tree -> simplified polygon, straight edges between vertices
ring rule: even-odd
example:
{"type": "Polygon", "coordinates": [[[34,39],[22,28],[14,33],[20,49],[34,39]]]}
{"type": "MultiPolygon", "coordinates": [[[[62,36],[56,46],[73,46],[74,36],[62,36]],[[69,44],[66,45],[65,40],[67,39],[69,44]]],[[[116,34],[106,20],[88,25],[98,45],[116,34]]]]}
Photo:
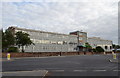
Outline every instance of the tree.
{"type": "Polygon", "coordinates": [[[91,51],[92,48],[90,44],[87,42],[86,44],[85,42],[85,46],[87,51],[91,51]]]}
{"type": "Polygon", "coordinates": [[[112,47],[115,49],[120,49],[120,45],[113,44],[112,47]]]}
{"type": "Polygon", "coordinates": [[[114,44],[112,44],[112,46],[114,49],[116,45],[114,44]]]}
{"type": "Polygon", "coordinates": [[[96,52],[96,48],[93,48],[92,51],[95,52],[96,52]]]}
{"type": "Polygon", "coordinates": [[[102,47],[98,46],[96,48],[96,52],[104,52],[104,49],[102,47]]]}
{"type": "Polygon", "coordinates": [[[11,31],[12,30],[6,29],[4,33],[2,30],[2,47],[3,51],[7,51],[8,48],[14,46],[15,42],[15,38],[11,31]]]}
{"type": "Polygon", "coordinates": [[[22,47],[22,52],[24,52],[24,46],[28,46],[32,44],[35,44],[30,40],[29,36],[30,35],[21,31],[20,31],[15,34],[16,36],[16,44],[19,48],[22,47]]]}
{"type": "Polygon", "coordinates": [[[117,51],[115,50],[120,49],[120,45],[113,44],[112,46],[114,50],[112,51],[117,51]]]}

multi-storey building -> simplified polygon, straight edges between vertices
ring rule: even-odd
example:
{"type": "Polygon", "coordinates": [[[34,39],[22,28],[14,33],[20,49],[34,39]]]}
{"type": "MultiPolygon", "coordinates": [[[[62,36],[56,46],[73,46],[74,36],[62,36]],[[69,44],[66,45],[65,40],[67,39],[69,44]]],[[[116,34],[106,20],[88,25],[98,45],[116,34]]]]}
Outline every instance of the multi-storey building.
{"type": "Polygon", "coordinates": [[[85,46],[86,48],[85,43],[87,43],[87,33],[86,32],[76,31],[74,32],[70,32],[70,35],[77,35],[77,41],[78,39],[77,43],[78,45],[77,46],[77,50],[80,51],[86,51],[86,50],[85,46]]]}
{"type": "MultiPolygon", "coordinates": [[[[25,52],[73,52],[78,51],[78,35],[63,34],[59,33],[48,32],[35,30],[21,28],[15,27],[9,27],[9,30],[10,28],[13,32],[14,33],[19,32],[17,31],[21,31],[29,34],[30,35],[30,39],[32,40],[35,45],[31,45],[27,47],[23,47],[25,48],[25,52]]],[[[83,33],[85,32],[80,32],[78,33],[83,35],[80,35],[79,39],[82,41],[82,44],[80,45],[84,44],[84,40],[88,41],[87,40],[87,36],[85,33],[85,37],[83,33]]]]}
{"type": "MultiPolygon", "coordinates": [[[[32,40],[35,45],[31,45],[27,47],[23,47],[25,48],[25,52],[72,52],[81,51],[85,51],[85,43],[88,42],[92,47],[93,48],[98,47],[96,46],[100,46],[106,51],[112,51],[112,41],[108,40],[104,40],[98,37],[95,37],[87,38],[87,33],[85,32],[80,31],[70,32],[70,34],[65,34],[50,32],[41,31],[37,30],[27,29],[15,27],[9,27],[9,29],[13,31],[13,35],[14,34],[19,31],[21,31],[29,34],[30,35],[30,39],[32,40]]],[[[20,49],[21,51],[21,48],[20,49]]]]}
{"type": "Polygon", "coordinates": [[[110,40],[106,40],[102,39],[99,37],[90,37],[92,38],[88,38],[87,40],[90,45],[94,48],[98,46],[100,46],[107,52],[108,51],[112,51],[112,46],[113,42],[110,40]]]}
{"type": "Polygon", "coordinates": [[[85,32],[76,31],[74,32],[70,32],[70,35],[77,35],[78,45],[85,45],[85,44],[87,41],[87,33],[85,32]]]}

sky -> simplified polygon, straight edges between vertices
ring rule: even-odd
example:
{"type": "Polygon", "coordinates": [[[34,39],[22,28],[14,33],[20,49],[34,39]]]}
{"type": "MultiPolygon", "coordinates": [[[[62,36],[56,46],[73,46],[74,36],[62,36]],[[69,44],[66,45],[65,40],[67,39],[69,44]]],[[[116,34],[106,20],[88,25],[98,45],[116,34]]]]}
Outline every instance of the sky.
{"type": "Polygon", "coordinates": [[[2,6],[0,6],[0,7],[2,11],[2,28],[5,29],[11,26],[16,26],[18,27],[32,29],[45,31],[62,33],[69,34],[69,32],[77,31],[78,30],[82,31],[87,32],[88,37],[102,37],[100,38],[105,39],[111,40],[114,42],[112,43],[118,44],[118,0],[95,0],[90,1],[86,0],[82,0],[68,1],[69,0],[61,1],[63,0],[59,1],[53,0],[49,1],[49,2],[44,0],[38,1],[29,0],[27,1],[23,0],[19,0],[17,1],[13,0],[13,1],[8,0],[2,2],[2,6]]]}

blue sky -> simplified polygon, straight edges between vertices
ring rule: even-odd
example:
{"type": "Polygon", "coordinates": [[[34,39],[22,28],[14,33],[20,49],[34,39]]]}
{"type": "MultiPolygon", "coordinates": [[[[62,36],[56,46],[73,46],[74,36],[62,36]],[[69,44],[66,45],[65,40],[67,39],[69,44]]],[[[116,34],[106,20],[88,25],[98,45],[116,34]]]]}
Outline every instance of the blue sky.
{"type": "Polygon", "coordinates": [[[2,27],[5,29],[9,27],[10,26],[15,26],[19,27],[32,29],[46,31],[64,33],[69,34],[67,33],[78,30],[82,30],[88,33],[88,37],[95,37],[93,36],[104,38],[102,39],[106,39],[113,40],[114,43],[118,43],[118,1],[116,0],[114,2],[110,1],[106,0],[108,1],[103,0],[98,2],[92,0],[92,2],[88,1],[84,2],[85,1],[80,1],[72,2],[74,1],[58,2],[53,2],[55,1],[47,2],[43,1],[39,2],[28,1],[14,2],[16,1],[10,2],[3,2],[2,5],[2,27]]]}

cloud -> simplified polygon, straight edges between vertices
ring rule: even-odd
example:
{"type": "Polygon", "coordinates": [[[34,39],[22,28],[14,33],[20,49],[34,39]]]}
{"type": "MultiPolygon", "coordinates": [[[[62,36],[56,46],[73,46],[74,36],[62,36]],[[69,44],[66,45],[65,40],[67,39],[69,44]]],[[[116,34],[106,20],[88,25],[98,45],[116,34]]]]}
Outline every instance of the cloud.
{"type": "Polygon", "coordinates": [[[2,0],[2,2],[118,2],[120,0],[2,0]]]}
{"type": "Polygon", "coordinates": [[[109,39],[114,41],[114,43],[118,43],[117,42],[118,31],[117,33],[118,26],[118,21],[117,23],[118,17],[118,10],[117,6],[118,6],[117,2],[4,2],[3,5],[3,16],[2,18],[3,22],[3,27],[6,28],[11,25],[16,25],[19,27],[28,28],[32,29],[48,31],[52,32],[67,33],[77,30],[82,30],[88,32],[88,35],[89,37],[94,36],[98,36],[102,37],[106,39],[109,39]]]}

